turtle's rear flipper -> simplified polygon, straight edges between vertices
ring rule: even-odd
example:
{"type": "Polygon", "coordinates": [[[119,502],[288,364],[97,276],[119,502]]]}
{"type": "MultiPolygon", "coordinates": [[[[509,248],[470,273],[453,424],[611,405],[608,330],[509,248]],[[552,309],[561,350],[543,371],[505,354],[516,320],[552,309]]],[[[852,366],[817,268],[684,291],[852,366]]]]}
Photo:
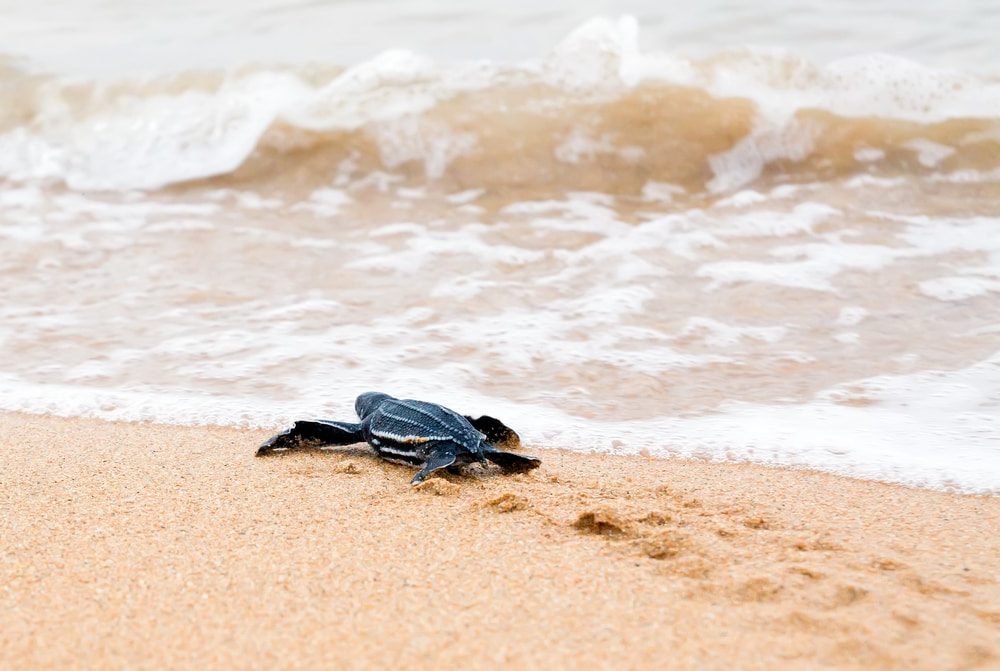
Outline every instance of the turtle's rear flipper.
{"type": "Polygon", "coordinates": [[[465,417],[475,428],[486,436],[486,441],[496,447],[506,449],[516,449],[520,447],[520,439],[517,433],[499,420],[493,417],[484,415],[478,418],[465,417]]]}
{"type": "Polygon", "coordinates": [[[269,453],[274,450],[296,447],[300,441],[316,441],[329,445],[348,445],[365,441],[361,432],[361,424],[355,423],[324,421],[298,421],[289,429],[270,438],[259,446],[255,456],[261,456],[269,453]]]}
{"type": "Polygon", "coordinates": [[[539,467],[541,463],[540,459],[514,453],[496,450],[486,450],[483,455],[490,461],[498,465],[506,472],[524,472],[539,467]]]}
{"type": "Polygon", "coordinates": [[[455,462],[457,458],[455,452],[450,450],[433,453],[425,464],[421,471],[416,474],[411,481],[410,485],[419,485],[430,475],[435,471],[451,467],[455,462]]]}

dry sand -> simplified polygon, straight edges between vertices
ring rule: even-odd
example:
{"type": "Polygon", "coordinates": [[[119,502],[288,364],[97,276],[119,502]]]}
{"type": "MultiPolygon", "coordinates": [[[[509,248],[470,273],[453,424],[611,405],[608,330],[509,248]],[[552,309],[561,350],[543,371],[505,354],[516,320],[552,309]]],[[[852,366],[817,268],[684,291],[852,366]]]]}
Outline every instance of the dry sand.
{"type": "Polygon", "coordinates": [[[0,416],[0,663],[3,669],[78,668],[538,668],[705,669],[860,668],[937,669],[1000,668],[1000,498],[960,496],[812,473],[741,465],[541,452],[544,467],[529,474],[505,477],[489,471],[434,479],[418,491],[407,485],[412,470],[373,459],[364,449],[308,450],[256,459],[251,455],[265,431],[107,423],[6,414],[0,416]]]}

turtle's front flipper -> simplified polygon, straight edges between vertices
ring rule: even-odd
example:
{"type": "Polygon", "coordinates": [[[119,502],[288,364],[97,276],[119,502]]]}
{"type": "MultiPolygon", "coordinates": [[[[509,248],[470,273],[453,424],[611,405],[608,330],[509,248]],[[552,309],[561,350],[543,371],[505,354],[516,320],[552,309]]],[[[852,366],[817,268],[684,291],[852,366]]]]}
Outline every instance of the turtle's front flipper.
{"type": "Polygon", "coordinates": [[[272,437],[266,441],[258,448],[256,455],[261,456],[269,453],[274,450],[294,447],[302,440],[319,442],[330,445],[346,445],[364,442],[360,423],[354,423],[327,421],[298,421],[289,429],[272,437]]]}
{"type": "Polygon", "coordinates": [[[524,472],[539,467],[541,463],[540,459],[519,454],[487,448],[484,451],[485,458],[501,467],[505,472],[524,472]]]}
{"type": "Polygon", "coordinates": [[[447,468],[453,465],[457,458],[454,449],[444,449],[442,450],[433,452],[428,459],[421,471],[416,474],[411,481],[410,485],[417,485],[421,483],[430,475],[435,471],[447,468]]]}
{"type": "Polygon", "coordinates": [[[507,449],[517,449],[520,445],[520,438],[516,432],[499,420],[493,417],[485,415],[475,419],[469,416],[464,416],[475,428],[486,436],[486,442],[496,447],[507,449]]]}

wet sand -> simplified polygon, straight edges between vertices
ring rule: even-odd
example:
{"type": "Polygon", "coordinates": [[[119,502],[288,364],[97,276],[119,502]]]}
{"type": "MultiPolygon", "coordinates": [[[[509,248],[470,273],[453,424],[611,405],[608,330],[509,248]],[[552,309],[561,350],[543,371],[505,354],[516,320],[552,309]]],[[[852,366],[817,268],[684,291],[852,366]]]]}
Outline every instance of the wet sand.
{"type": "Polygon", "coordinates": [[[433,479],[417,491],[408,486],[412,470],[373,459],[364,449],[310,450],[254,459],[254,447],[269,432],[214,428],[188,428],[0,414],[0,668],[73,668],[569,668],[795,669],[825,666],[834,668],[963,669],[1000,667],[1000,498],[961,496],[820,474],[744,465],[535,451],[545,460],[541,469],[518,477],[482,472],[433,479]]]}

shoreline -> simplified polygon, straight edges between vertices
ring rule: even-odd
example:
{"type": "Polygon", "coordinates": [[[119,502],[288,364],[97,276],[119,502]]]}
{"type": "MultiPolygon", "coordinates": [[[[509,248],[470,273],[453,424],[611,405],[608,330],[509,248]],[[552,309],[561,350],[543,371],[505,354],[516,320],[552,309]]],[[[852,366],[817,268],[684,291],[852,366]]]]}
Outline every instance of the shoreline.
{"type": "Polygon", "coordinates": [[[364,448],[295,451],[256,460],[252,452],[268,430],[173,426],[0,413],[0,506],[0,665],[10,668],[255,666],[356,668],[403,664],[417,668],[484,667],[685,668],[986,668],[1000,661],[1000,497],[949,493],[796,469],[744,464],[538,450],[543,467],[524,475],[504,476],[492,471],[433,478],[416,491],[407,484],[413,470],[376,459],[364,448]]]}

